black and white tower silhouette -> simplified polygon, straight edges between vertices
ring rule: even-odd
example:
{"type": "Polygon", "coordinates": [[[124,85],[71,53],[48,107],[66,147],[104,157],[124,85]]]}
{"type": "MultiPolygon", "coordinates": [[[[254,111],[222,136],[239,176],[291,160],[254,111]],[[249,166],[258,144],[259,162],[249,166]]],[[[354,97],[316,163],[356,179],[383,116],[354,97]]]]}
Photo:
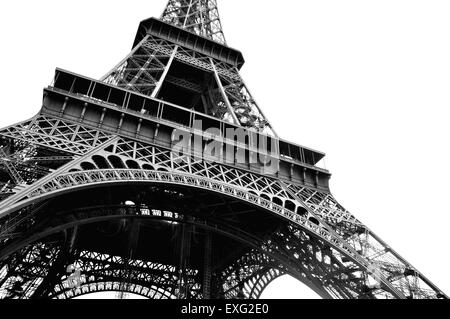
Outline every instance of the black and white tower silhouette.
{"type": "Polygon", "coordinates": [[[330,173],[319,165],[325,154],[281,139],[254,99],[239,73],[244,61],[242,52],[227,46],[215,0],[170,0],[160,18],[151,18],[140,23],[131,52],[99,81],[61,69],[56,70],[53,83],[44,90],[42,107],[36,117],[0,130],[0,298],[71,298],[95,292],[114,291],[123,297],[130,293],[157,299],[234,299],[259,298],[266,286],[281,275],[288,274],[305,284],[323,298],[447,298],[444,293],[336,201],[329,189],[330,173]]]}

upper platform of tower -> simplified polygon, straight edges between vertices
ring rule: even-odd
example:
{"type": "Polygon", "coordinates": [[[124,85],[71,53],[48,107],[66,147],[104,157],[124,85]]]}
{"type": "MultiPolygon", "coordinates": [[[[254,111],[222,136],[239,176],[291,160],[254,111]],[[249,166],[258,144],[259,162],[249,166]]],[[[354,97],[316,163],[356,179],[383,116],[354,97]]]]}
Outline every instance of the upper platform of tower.
{"type": "Polygon", "coordinates": [[[211,38],[193,33],[191,30],[176,26],[155,18],[150,18],[141,22],[138,29],[135,40],[133,44],[133,48],[137,47],[146,37],[148,35],[155,36],[173,43],[196,51],[214,58],[218,60],[229,64],[235,66],[239,69],[242,67],[245,61],[241,52],[235,49],[229,47],[224,44],[211,39],[211,38]]]}
{"type": "Polygon", "coordinates": [[[220,20],[216,0],[170,0],[167,5],[162,15],[159,19],[153,18],[146,19],[140,23],[133,45],[133,49],[148,35],[156,36],[158,37],[207,55],[224,62],[241,68],[245,61],[241,52],[228,46],[227,47],[220,20]]]}

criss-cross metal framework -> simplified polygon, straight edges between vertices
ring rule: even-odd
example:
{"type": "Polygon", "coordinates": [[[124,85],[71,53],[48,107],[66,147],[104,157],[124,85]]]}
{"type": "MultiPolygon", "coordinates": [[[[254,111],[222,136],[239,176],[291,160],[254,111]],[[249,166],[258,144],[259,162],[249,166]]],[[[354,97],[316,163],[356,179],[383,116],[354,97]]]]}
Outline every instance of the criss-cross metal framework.
{"type": "Polygon", "coordinates": [[[201,36],[210,38],[222,44],[226,44],[225,37],[222,28],[216,0],[169,0],[169,1],[161,17],[162,21],[184,28],[201,36]]]}
{"type": "Polygon", "coordinates": [[[259,298],[267,285],[280,276],[288,274],[304,283],[324,298],[447,298],[444,293],[337,202],[328,188],[329,172],[317,166],[324,154],[279,139],[254,100],[239,74],[243,59],[239,52],[226,46],[215,1],[169,1],[161,19],[149,19],[141,23],[131,53],[99,81],[57,69],[53,83],[44,92],[44,102],[41,111],[32,119],[0,130],[0,298],[69,298],[100,291],[118,291],[122,297],[127,292],[158,299],[241,298],[259,298]],[[251,138],[236,142],[233,138],[214,136],[230,148],[222,147],[221,156],[206,153],[209,146],[202,144],[189,153],[174,152],[173,133],[182,130],[193,140],[210,141],[214,139],[206,130],[212,127],[223,134],[227,129],[242,130],[251,138]],[[266,171],[264,163],[250,160],[257,155],[276,162],[276,171],[266,171]],[[252,138],[269,139],[271,151],[254,148],[252,138]],[[241,153],[232,163],[220,160],[241,153]],[[195,126],[197,120],[206,124],[203,130],[195,126]]]}

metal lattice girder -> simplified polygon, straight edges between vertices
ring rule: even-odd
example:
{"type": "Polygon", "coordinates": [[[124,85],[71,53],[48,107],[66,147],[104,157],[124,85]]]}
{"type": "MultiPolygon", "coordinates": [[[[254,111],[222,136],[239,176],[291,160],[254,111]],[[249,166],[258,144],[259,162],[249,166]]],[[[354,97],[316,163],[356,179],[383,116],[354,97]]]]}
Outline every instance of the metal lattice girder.
{"type": "Polygon", "coordinates": [[[169,69],[174,55],[177,51],[177,46],[164,40],[149,36],[146,36],[123,61],[106,75],[101,79],[106,83],[114,85],[136,92],[150,96],[158,91],[158,86],[164,79],[165,71],[169,69]]]}
{"type": "Polygon", "coordinates": [[[78,124],[66,122],[60,119],[54,118],[47,116],[38,116],[30,120],[0,130],[0,137],[23,141],[23,142],[67,153],[79,155],[85,153],[109,139],[109,135],[100,131],[84,127],[78,124]]]}
{"type": "Polygon", "coordinates": [[[2,163],[6,168],[8,172],[13,180],[15,184],[20,184],[24,183],[24,181],[19,173],[16,169],[14,165],[8,157],[6,153],[4,152],[3,148],[0,148],[0,163],[2,163]]]}
{"type": "MultiPolygon", "coordinates": [[[[304,187],[311,195],[304,199],[291,195],[289,190],[278,180],[260,176],[235,169],[190,158],[175,158],[172,152],[134,142],[117,139],[103,145],[95,151],[64,168],[66,172],[60,171],[47,178],[47,182],[41,183],[17,195],[26,200],[10,205],[0,211],[2,215],[9,211],[23,207],[43,196],[52,196],[88,185],[94,184],[123,183],[131,181],[136,183],[145,182],[185,185],[208,190],[225,194],[249,203],[254,203],[308,231],[327,243],[341,254],[340,258],[343,262],[349,257],[352,263],[360,265],[368,272],[378,265],[377,261],[359,250],[359,246],[354,246],[354,241],[350,241],[341,234],[338,229],[321,217],[322,211],[316,207],[308,206],[309,201],[317,196],[317,192],[304,187]],[[96,166],[94,156],[104,156],[104,161],[110,168],[100,168],[96,166]],[[92,170],[83,170],[81,163],[91,163],[92,170]],[[285,207],[273,203],[276,198],[283,201],[285,207]],[[118,156],[121,161],[114,161],[110,156],[118,156]],[[124,167],[120,168],[113,168],[121,162],[124,167]],[[125,165],[130,165],[135,168],[129,168],[125,165]]],[[[383,268],[380,280],[387,290],[398,296],[408,296],[414,292],[415,297],[431,297],[436,296],[441,292],[422,281],[416,284],[406,277],[400,279],[392,274],[393,268],[398,269],[398,267],[383,268]]]]}
{"type": "Polygon", "coordinates": [[[270,269],[263,273],[258,275],[257,278],[254,278],[249,286],[249,290],[248,294],[250,299],[260,299],[261,296],[263,292],[268,286],[271,283],[276,279],[283,275],[284,274],[277,269],[270,269]]]}
{"type": "Polygon", "coordinates": [[[148,34],[119,65],[102,78],[104,82],[150,96],[156,97],[163,82],[173,83],[197,92],[197,94],[202,94],[202,88],[182,80],[167,76],[173,60],[188,64],[203,71],[214,74],[218,88],[208,87],[214,107],[208,113],[220,119],[227,120],[244,127],[255,128],[259,131],[275,136],[277,136],[269,122],[260,109],[248,89],[240,75],[237,67],[217,60],[188,48],[182,47],[148,34]]]}
{"type": "Polygon", "coordinates": [[[107,140],[110,137],[105,133],[84,127],[76,123],[69,123],[62,120],[46,116],[38,116],[32,119],[0,130],[0,146],[4,155],[2,155],[4,166],[11,178],[8,180],[1,180],[0,199],[4,200],[27,187],[77,156],[85,153],[107,140]],[[4,153],[7,148],[8,154],[4,153]]]}
{"type": "Polygon", "coordinates": [[[225,63],[212,60],[215,69],[223,71],[217,72],[218,74],[220,84],[224,91],[226,98],[239,122],[239,124],[245,127],[254,127],[268,134],[276,136],[276,135],[268,120],[264,115],[251,94],[240,75],[238,70],[235,66],[231,66],[225,63]]]}
{"type": "MultiPolygon", "coordinates": [[[[70,278],[70,273],[66,272],[67,267],[66,263],[60,269],[57,280],[56,285],[52,286],[46,297],[51,298],[71,298],[88,293],[104,291],[118,290],[121,286],[126,292],[135,293],[149,298],[160,299],[176,299],[178,276],[176,267],[137,260],[129,260],[129,268],[130,282],[126,287],[122,286],[124,266],[124,261],[122,257],[87,251],[82,251],[70,259],[71,264],[81,275],[77,286],[71,285],[70,278]]],[[[58,256],[61,252],[61,248],[42,243],[37,243],[21,250],[9,258],[5,264],[0,265],[0,299],[7,298],[32,298],[49,273],[58,256]]],[[[196,272],[193,270],[186,272],[193,283],[196,272]]]]}
{"type": "Polygon", "coordinates": [[[161,20],[192,32],[198,35],[206,37],[222,44],[226,44],[225,38],[223,33],[218,11],[216,0],[169,0],[169,1],[161,17],[161,20]]]}
{"type": "MultiPolygon", "coordinates": [[[[95,292],[117,290],[117,291],[135,293],[153,299],[173,299],[177,297],[177,285],[179,278],[177,267],[139,260],[126,260],[126,258],[88,251],[82,251],[73,263],[82,275],[80,279],[80,286],[74,288],[67,284],[68,275],[64,276],[59,284],[54,287],[51,297],[62,298],[72,298],[83,294],[95,292]],[[129,280],[124,286],[123,281],[123,273],[128,272],[129,280]],[[114,282],[115,289],[110,289],[108,286],[114,282]]],[[[196,274],[193,269],[187,272],[192,283],[196,274]]]]}
{"type": "MultiPolygon", "coordinates": [[[[59,299],[70,299],[85,295],[96,293],[106,292],[117,291],[121,288],[121,282],[119,277],[117,281],[106,281],[87,283],[83,285],[76,289],[70,289],[70,287],[66,287],[64,286],[59,288],[54,298],[59,299]]],[[[136,284],[130,284],[125,292],[128,293],[139,295],[148,299],[163,300],[173,299],[174,297],[169,294],[161,289],[158,289],[154,287],[146,287],[136,284]]]]}
{"type": "Polygon", "coordinates": [[[0,269],[4,269],[0,273],[0,299],[11,298],[31,298],[48,273],[50,268],[57,258],[61,248],[57,245],[37,243],[23,249],[0,265],[0,269]]]}
{"type": "MultiPolygon", "coordinates": [[[[64,229],[63,235],[70,231],[73,226],[66,216],[62,215],[59,219],[55,216],[52,223],[53,227],[46,223],[36,227],[47,227],[40,230],[46,233],[33,239],[26,237],[19,240],[19,245],[13,243],[13,254],[7,254],[8,258],[4,262],[0,262],[0,298],[69,298],[91,292],[98,291],[111,291],[111,283],[114,291],[124,289],[124,292],[135,293],[149,298],[164,299],[172,299],[178,297],[178,288],[179,274],[176,267],[158,263],[88,251],[77,252],[73,250],[68,250],[61,247],[72,247],[74,240],[67,241],[62,235],[59,246],[55,241],[54,237],[64,229]],[[76,286],[72,285],[73,273],[65,271],[69,268],[76,271],[79,275],[76,286]],[[46,236],[54,233],[51,246],[56,248],[49,252],[46,236]],[[125,286],[123,283],[125,271],[128,279],[125,286]],[[69,223],[65,228],[64,223],[69,223]],[[57,228],[53,233],[52,228],[57,228]],[[56,263],[57,258],[61,261],[56,263]]],[[[190,284],[190,297],[195,298],[200,297],[200,285],[196,283],[197,270],[187,269],[183,274],[190,284]]],[[[103,212],[109,216],[114,211],[123,217],[124,211],[129,211],[129,206],[113,208],[107,206],[103,212]]],[[[150,212],[156,216],[166,216],[167,212],[162,213],[153,210],[150,212]]],[[[75,212],[71,221],[86,215],[80,215],[75,212]]],[[[6,250],[2,249],[0,260],[4,259],[6,250]]],[[[149,216],[149,210],[142,211],[143,216],[149,216]]],[[[99,218],[94,209],[92,218],[99,218]]],[[[173,213],[172,216],[176,219],[180,218],[173,213]]]]}
{"type": "Polygon", "coordinates": [[[222,293],[225,299],[240,299],[251,298],[251,294],[253,287],[262,274],[268,271],[265,265],[271,264],[272,260],[266,256],[256,251],[251,251],[240,258],[221,272],[220,281],[222,293]]]}
{"type": "Polygon", "coordinates": [[[378,294],[393,296],[385,293],[383,289],[367,291],[367,279],[359,267],[341,263],[339,254],[320,241],[310,236],[303,231],[294,227],[283,228],[271,235],[269,240],[262,244],[263,251],[252,250],[240,256],[221,270],[218,280],[224,297],[229,298],[258,298],[268,284],[283,274],[289,274],[299,280],[312,289],[319,295],[325,298],[373,298],[378,294]],[[279,264],[275,256],[286,256],[290,261],[279,264]]]}
{"type": "MultiPolygon", "coordinates": [[[[75,124],[69,124],[60,120],[46,117],[41,117],[32,121],[33,124],[27,124],[21,131],[18,127],[13,127],[0,131],[0,135],[5,134],[14,141],[19,141],[22,148],[16,154],[20,154],[24,159],[28,158],[30,147],[33,151],[36,147],[42,147],[46,150],[50,150],[50,159],[55,157],[51,155],[51,151],[60,151],[68,154],[72,153],[75,156],[67,156],[63,162],[58,164],[58,169],[49,171],[45,174],[33,179],[27,181],[28,185],[21,185],[10,190],[4,187],[1,192],[5,192],[0,204],[5,206],[20,201],[22,195],[31,189],[51,179],[55,176],[76,164],[77,160],[69,160],[77,158],[79,153],[87,152],[99,144],[111,137],[103,133],[91,130],[75,124]],[[48,129],[49,123],[54,125],[46,139],[41,131],[48,129]],[[77,132],[85,136],[85,138],[81,144],[77,142],[78,137],[77,132]],[[29,141],[23,138],[24,135],[29,136],[29,141]],[[63,164],[69,162],[69,164],[63,164]]],[[[33,212],[38,208],[45,204],[45,202],[34,207],[30,207],[15,214],[2,219],[0,217],[0,242],[14,235],[17,227],[33,217],[33,212]]]]}
{"type": "Polygon", "coordinates": [[[108,134],[87,128],[75,123],[70,123],[51,117],[38,115],[32,119],[0,130],[0,147],[2,152],[0,169],[4,169],[11,178],[0,180],[0,200],[3,200],[21,191],[28,185],[32,184],[64,164],[68,162],[76,156],[84,153],[108,139],[108,134]]]}
{"type": "Polygon", "coordinates": [[[299,199],[332,227],[337,234],[343,238],[365,258],[375,265],[385,277],[391,282],[394,287],[400,291],[406,296],[413,298],[432,298],[440,294],[439,289],[435,286],[424,276],[411,265],[401,257],[390,247],[380,239],[368,228],[342,207],[330,194],[314,190],[307,189],[291,183],[288,187],[299,199]]]}

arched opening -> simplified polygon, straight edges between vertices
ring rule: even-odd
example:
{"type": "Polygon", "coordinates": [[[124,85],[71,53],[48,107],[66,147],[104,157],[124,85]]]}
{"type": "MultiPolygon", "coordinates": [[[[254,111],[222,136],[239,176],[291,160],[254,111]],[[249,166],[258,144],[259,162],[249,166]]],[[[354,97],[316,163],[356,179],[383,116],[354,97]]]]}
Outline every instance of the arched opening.
{"type": "Polygon", "coordinates": [[[89,162],[84,162],[80,164],[80,167],[84,170],[94,170],[96,169],[95,165],[89,162]]]}
{"type": "Polygon", "coordinates": [[[291,202],[293,201],[287,200],[286,200],[285,204],[285,208],[291,211],[295,211],[294,212],[296,211],[296,207],[295,203],[291,202]]]}
{"type": "Polygon", "coordinates": [[[138,163],[132,160],[128,160],[126,163],[127,167],[131,169],[140,169],[140,167],[138,163]]]}
{"type": "Polygon", "coordinates": [[[299,214],[301,216],[306,217],[308,213],[308,211],[303,207],[299,206],[298,208],[297,206],[297,214],[299,214]]]}
{"type": "Polygon", "coordinates": [[[320,225],[319,221],[315,218],[314,217],[310,217],[309,220],[316,225],[320,225]]]}
{"type": "Polygon", "coordinates": [[[94,162],[99,169],[109,169],[111,168],[109,164],[105,158],[101,156],[96,155],[92,157],[92,158],[94,162]]]}
{"type": "Polygon", "coordinates": [[[153,170],[151,171],[155,170],[153,166],[148,164],[145,164],[141,167],[145,170],[153,170]]]}
{"type": "Polygon", "coordinates": [[[283,206],[283,202],[280,198],[276,197],[274,197],[273,200],[274,203],[280,206],[283,206]]]}
{"type": "Polygon", "coordinates": [[[118,169],[122,169],[126,168],[125,164],[123,162],[119,157],[115,156],[109,156],[108,159],[113,167],[118,169]]]}
{"type": "Polygon", "coordinates": [[[255,196],[259,196],[258,195],[255,191],[251,191],[250,189],[249,193],[255,196]]]}

